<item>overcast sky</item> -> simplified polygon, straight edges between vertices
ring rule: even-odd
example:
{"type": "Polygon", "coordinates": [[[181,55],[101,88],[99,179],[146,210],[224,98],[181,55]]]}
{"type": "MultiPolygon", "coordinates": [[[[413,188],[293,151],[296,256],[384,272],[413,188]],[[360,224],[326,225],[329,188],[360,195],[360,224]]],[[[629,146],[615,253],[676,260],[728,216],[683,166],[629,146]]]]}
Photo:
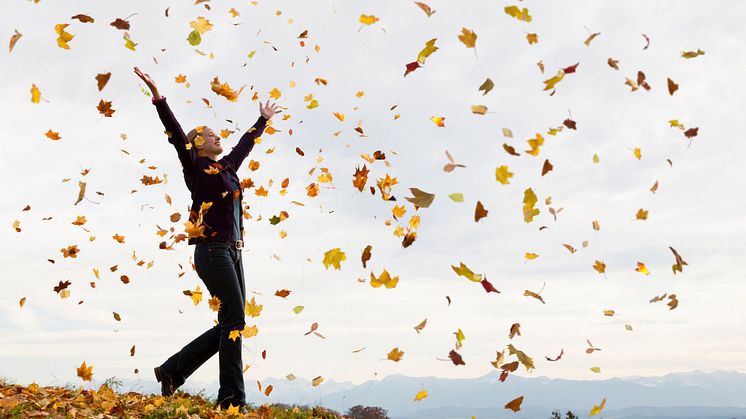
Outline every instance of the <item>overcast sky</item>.
{"type": "MultiPolygon", "coordinates": [[[[744,195],[742,115],[746,105],[741,79],[746,66],[744,4],[736,2],[556,2],[428,1],[436,12],[429,17],[411,1],[214,1],[198,4],[162,0],[114,2],[12,0],[0,18],[0,32],[6,44],[15,30],[23,34],[11,52],[1,51],[0,129],[4,132],[0,317],[0,375],[20,383],[80,382],[75,369],[85,360],[98,380],[111,376],[152,379],[152,369],[213,324],[206,288],[189,264],[195,248],[182,241],[171,250],[159,250],[158,226],[182,232],[190,200],[177,156],[133,66],[153,76],[185,131],[200,124],[237,131],[222,143],[227,153],[259,114],[254,91],[262,101],[277,87],[285,112],[273,118],[277,134],[264,136],[237,174],[268,190],[266,198],[244,190],[246,250],[243,255],[247,288],[264,307],[260,317],[246,321],[259,327],[259,335],[243,341],[247,381],[288,375],[358,383],[392,374],[474,377],[490,373],[495,354],[511,343],[534,359],[536,369],[519,375],[582,379],[720,369],[746,372],[744,195]],[[412,186],[436,195],[432,205],[415,212],[421,218],[416,241],[406,249],[393,233],[397,224],[405,227],[416,210],[406,199],[412,186]],[[462,262],[487,278],[501,293],[490,293],[452,270],[462,262]],[[202,16],[215,25],[195,48],[187,42],[191,22],[202,16]],[[405,67],[433,37],[438,48],[422,67],[403,78],[405,67]],[[539,214],[530,224],[523,220],[522,197],[529,186],[537,194],[539,214]],[[368,190],[387,174],[397,178],[393,203],[368,190]],[[236,103],[209,90],[214,77],[236,89],[247,85],[236,103]],[[372,288],[366,280],[385,269],[400,280],[394,289],[372,288]],[[340,271],[322,265],[324,251],[339,247],[347,254],[340,271]],[[467,365],[456,366],[447,359],[459,327],[466,337],[459,351],[467,365]],[[364,193],[352,187],[354,169],[365,163],[371,172],[364,193]],[[551,97],[542,82],[578,62],[577,72],[565,75],[551,97]],[[123,32],[108,23],[128,17],[135,52],[124,47],[123,32]],[[533,19],[529,24],[505,14],[503,7],[513,4],[528,8],[533,19]],[[54,25],[69,22],[70,50],[57,47],[54,25]],[[305,187],[316,180],[323,167],[333,176],[312,198],[305,187]],[[632,91],[624,79],[634,79],[643,70],[652,89],[632,91]],[[546,139],[537,157],[524,153],[536,132],[546,139]],[[463,27],[477,33],[476,51],[458,41],[463,27]],[[495,168],[506,164],[514,175],[506,186],[495,180],[495,168]],[[691,141],[668,123],[673,119],[699,132],[691,141]],[[359,155],[382,151],[390,165],[366,162],[359,155]],[[674,293],[680,304],[673,310],[651,298],[674,293]],[[113,102],[114,116],[106,118],[95,109],[101,99],[113,102]],[[199,286],[206,296],[197,306],[182,292],[199,286]],[[446,148],[463,167],[445,173],[446,148]],[[52,287],[70,280],[70,296],[62,300],[52,287]],[[675,276],[673,246],[688,264],[675,276]],[[74,244],[81,250],[76,258],[63,258],[60,249],[74,244]],[[106,88],[98,92],[95,75],[112,72],[106,88]],[[489,211],[485,219],[473,221],[477,200],[489,211]],[[394,346],[405,352],[399,363],[385,359],[394,346]],[[570,117],[578,127],[547,135],[570,117]],[[79,181],[87,182],[86,198],[75,206],[79,181]],[[160,185],[142,185],[143,174],[168,180],[160,185]],[[359,259],[366,245],[373,245],[367,270],[359,259]],[[268,220],[284,209],[290,218],[274,226],[268,220]],[[477,88],[489,77],[495,88],[485,96],[477,88]],[[407,209],[400,221],[391,219],[395,203],[407,209]],[[521,323],[521,337],[507,338],[512,323],[521,323]],[[32,83],[42,91],[41,103],[31,102],[32,83]],[[361,13],[380,19],[368,27],[359,22],[361,13]],[[685,60],[680,53],[699,49],[706,54],[685,60]],[[596,259],[606,263],[605,277],[592,268],[596,259]],[[94,17],[93,24],[70,19],[78,13],[94,17]],[[672,97],[667,91],[667,77],[680,85],[672,97]],[[486,115],[472,114],[471,105],[486,105],[486,115]],[[283,287],[293,292],[284,300],[273,294],[283,287]],[[638,261],[645,263],[651,275],[635,272],[638,261]],[[546,304],[522,294],[540,291],[546,304]],[[521,156],[507,154],[501,144],[511,144],[521,156]],[[324,339],[307,332],[315,321],[324,339]],[[446,117],[444,128],[432,123],[432,116],[446,117]],[[62,137],[54,142],[43,134],[51,129],[62,137]],[[635,219],[640,207],[650,212],[646,220],[635,219]],[[601,350],[586,355],[587,339],[601,350]],[[465,197],[460,204],[447,196],[458,191],[465,197]],[[284,178],[290,178],[286,196],[279,193],[284,178]],[[419,335],[413,328],[427,317],[427,325],[419,335]],[[538,33],[537,44],[528,44],[527,33],[538,33]],[[249,171],[248,160],[260,161],[260,169],[249,171]],[[546,158],[555,169],[541,176],[546,158]],[[606,64],[609,57],[619,61],[619,71],[606,64]],[[307,110],[309,93],[320,105],[307,110]],[[181,73],[191,86],[174,82],[181,73]],[[85,226],[70,224],[84,214],[85,226]],[[565,350],[561,361],[545,361],[565,350]],[[307,29],[304,48],[297,37],[307,29]],[[540,254],[527,262],[525,252],[540,254]],[[600,31],[588,46],[583,41],[600,31]],[[168,220],[177,211],[182,221],[168,220]],[[126,236],[120,245],[111,236],[126,236]]],[[[217,355],[192,376],[210,382],[219,375],[217,355]]]]}

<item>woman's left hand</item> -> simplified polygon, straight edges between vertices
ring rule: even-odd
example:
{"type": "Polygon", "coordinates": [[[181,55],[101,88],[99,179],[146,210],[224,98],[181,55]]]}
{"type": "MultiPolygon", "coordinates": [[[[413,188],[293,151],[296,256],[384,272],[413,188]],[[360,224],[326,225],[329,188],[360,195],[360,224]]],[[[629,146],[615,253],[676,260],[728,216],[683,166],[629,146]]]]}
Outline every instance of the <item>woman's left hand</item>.
{"type": "Polygon", "coordinates": [[[268,100],[264,106],[260,102],[259,106],[260,110],[260,114],[267,120],[271,119],[274,114],[278,114],[282,112],[282,110],[278,110],[278,105],[275,103],[270,104],[268,100]]]}

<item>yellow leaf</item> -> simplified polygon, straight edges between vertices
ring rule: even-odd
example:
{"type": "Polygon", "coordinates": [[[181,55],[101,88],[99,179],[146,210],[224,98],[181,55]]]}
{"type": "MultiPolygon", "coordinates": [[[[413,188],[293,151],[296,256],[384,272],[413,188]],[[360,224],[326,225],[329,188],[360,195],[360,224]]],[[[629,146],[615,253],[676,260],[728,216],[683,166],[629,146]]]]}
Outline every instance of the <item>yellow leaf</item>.
{"type": "Polygon", "coordinates": [[[427,397],[427,391],[425,390],[420,390],[416,395],[414,399],[414,401],[419,401],[427,397]]]}
{"type": "Polygon", "coordinates": [[[503,165],[496,168],[496,180],[500,182],[502,184],[509,184],[509,178],[513,177],[513,173],[508,171],[508,166],[503,165]]]}
{"type": "Polygon", "coordinates": [[[636,266],[635,271],[642,273],[646,275],[650,275],[650,273],[648,269],[646,267],[644,263],[638,261],[637,264],[637,268],[636,266]]]}
{"type": "Polygon", "coordinates": [[[232,403],[229,403],[229,407],[226,410],[226,414],[230,416],[231,415],[238,415],[239,413],[239,406],[233,406],[232,403]]]}
{"type": "Polygon", "coordinates": [[[458,275],[463,276],[472,281],[477,282],[481,282],[483,278],[482,279],[482,274],[476,274],[469,269],[463,262],[460,262],[460,266],[458,267],[451,265],[452,268],[458,275]]]}
{"type": "Polygon", "coordinates": [[[477,34],[471,30],[466,28],[462,28],[462,34],[458,35],[458,39],[468,48],[475,48],[475,44],[477,39],[477,34]]]}
{"type": "Polygon", "coordinates": [[[681,52],[681,56],[688,59],[690,58],[694,58],[700,55],[704,55],[706,53],[698,48],[697,51],[683,51],[681,52]]]}
{"type": "Polygon", "coordinates": [[[203,295],[199,285],[198,285],[195,290],[196,291],[192,291],[190,296],[196,306],[202,299],[203,295]]]}
{"type": "Polygon", "coordinates": [[[256,304],[255,297],[253,297],[250,301],[245,304],[245,314],[251,317],[258,317],[263,309],[263,305],[260,305],[256,304]]]}
{"type": "Polygon", "coordinates": [[[594,405],[589,414],[589,416],[594,416],[601,412],[601,411],[604,407],[606,402],[606,399],[604,398],[601,403],[600,405],[594,405]]]}
{"type": "Polygon", "coordinates": [[[487,106],[483,105],[472,105],[471,108],[472,113],[484,115],[488,110],[487,106]]]}
{"type": "Polygon", "coordinates": [[[595,373],[600,373],[601,371],[600,367],[591,367],[590,370],[595,373]]]}
{"type": "Polygon", "coordinates": [[[514,5],[504,7],[505,13],[519,20],[527,22],[531,22],[532,18],[529,13],[527,8],[520,9],[514,5]]]}
{"type": "Polygon", "coordinates": [[[537,198],[531,188],[527,188],[524,192],[524,197],[523,204],[524,202],[523,211],[524,219],[526,223],[533,221],[533,217],[540,213],[539,209],[534,207],[537,201],[537,198]]]}
{"type": "Polygon", "coordinates": [[[346,256],[344,252],[339,248],[334,248],[324,253],[323,264],[327,270],[331,264],[335,269],[340,270],[341,266],[340,262],[346,260],[346,256]]]}
{"type": "Polygon", "coordinates": [[[322,376],[318,376],[312,380],[312,384],[313,386],[317,386],[323,382],[324,380],[322,376]]]}
{"type": "Polygon", "coordinates": [[[526,258],[524,259],[532,260],[536,259],[539,255],[534,253],[530,253],[526,252],[524,257],[526,258]]]}
{"type": "Polygon", "coordinates": [[[512,344],[508,344],[509,355],[516,355],[519,361],[523,364],[527,371],[535,368],[533,362],[532,358],[528,356],[523,352],[516,349],[512,344]]]}
{"type": "Polygon", "coordinates": [[[378,18],[372,15],[367,15],[361,14],[360,18],[359,19],[360,23],[362,23],[366,25],[370,25],[373,24],[379,20],[378,18]]]}
{"type": "Polygon", "coordinates": [[[641,149],[639,148],[635,148],[634,150],[634,154],[637,159],[640,160],[641,158],[641,149]]]}
{"type": "Polygon", "coordinates": [[[544,143],[544,138],[540,133],[536,133],[536,138],[528,140],[527,141],[529,145],[532,148],[529,150],[525,150],[527,153],[535,156],[539,154],[540,150],[540,145],[541,147],[544,143]]]}
{"type": "Polygon", "coordinates": [[[555,84],[562,80],[565,74],[565,72],[561,69],[560,69],[555,76],[552,77],[544,81],[545,85],[546,85],[544,89],[542,90],[549,90],[554,88],[555,84]]]}
{"type": "Polygon", "coordinates": [[[445,125],[444,123],[445,117],[436,117],[434,116],[430,119],[439,127],[444,127],[445,125]]]}
{"type": "Polygon", "coordinates": [[[437,39],[438,38],[434,38],[428,41],[427,40],[425,47],[420,51],[418,55],[417,62],[421,64],[425,64],[425,59],[434,52],[439,49],[434,44],[437,39]]]}
{"type": "Polygon", "coordinates": [[[277,88],[273,88],[269,93],[269,96],[273,99],[278,99],[281,97],[281,93],[277,88]]]}
{"type": "Polygon", "coordinates": [[[604,310],[603,313],[605,316],[609,316],[610,317],[614,316],[615,312],[614,310],[604,310]]]}
{"type": "Polygon", "coordinates": [[[217,312],[219,311],[221,303],[220,299],[216,296],[212,296],[208,301],[208,304],[211,310],[217,312]]]}
{"type": "Polygon", "coordinates": [[[190,22],[190,26],[198,33],[201,35],[207,32],[213,28],[213,26],[206,18],[199,16],[196,21],[190,22]]]}
{"type": "Polygon", "coordinates": [[[245,338],[249,338],[257,335],[258,333],[258,329],[256,325],[253,325],[249,327],[245,323],[244,328],[241,332],[242,336],[245,338]]]}
{"type": "Polygon", "coordinates": [[[377,279],[371,271],[371,276],[370,283],[373,288],[379,288],[382,284],[387,288],[395,288],[398,283],[399,277],[397,276],[392,279],[390,275],[385,268],[377,279]]]}
{"type": "Polygon", "coordinates": [[[40,101],[41,93],[37,86],[34,84],[32,84],[31,93],[31,99],[32,103],[37,103],[37,105],[40,101]]]}
{"type": "Polygon", "coordinates": [[[57,42],[59,47],[65,49],[71,49],[67,43],[67,42],[73,39],[75,36],[65,31],[65,28],[70,24],[55,24],[55,31],[58,35],[57,42]]]}
{"type": "Polygon", "coordinates": [[[84,360],[80,367],[79,366],[76,370],[77,372],[77,376],[82,378],[85,381],[91,381],[92,377],[92,372],[93,366],[87,366],[85,361],[84,360]]]}
{"type": "Polygon", "coordinates": [[[601,34],[599,33],[594,33],[590,35],[584,42],[586,46],[589,46],[591,41],[597,36],[601,34]]]}
{"type": "Polygon", "coordinates": [[[403,356],[404,352],[399,350],[398,347],[394,347],[387,355],[387,359],[397,362],[401,360],[403,356]]]}
{"type": "Polygon", "coordinates": [[[647,219],[648,215],[648,211],[641,208],[640,208],[636,214],[636,219],[645,220],[647,219]]]}
{"type": "Polygon", "coordinates": [[[341,113],[337,112],[334,112],[333,115],[338,119],[341,121],[344,121],[345,117],[345,115],[341,113]]]}
{"type": "Polygon", "coordinates": [[[402,218],[403,216],[406,212],[406,208],[403,206],[395,205],[392,209],[392,213],[394,217],[398,218],[402,218]]]}
{"type": "Polygon", "coordinates": [[[126,31],[124,35],[123,34],[123,39],[125,39],[125,47],[133,51],[135,51],[135,47],[137,44],[132,41],[128,33],[126,31]]]}
{"type": "Polygon", "coordinates": [[[526,35],[527,40],[529,44],[534,44],[538,42],[538,35],[535,33],[530,33],[526,35]]]}
{"type": "Polygon", "coordinates": [[[606,265],[602,262],[598,260],[596,260],[593,266],[593,267],[596,271],[600,273],[604,273],[606,265]]]}
{"type": "Polygon", "coordinates": [[[237,341],[235,340],[240,337],[241,333],[241,331],[237,330],[231,330],[229,334],[229,339],[233,341],[237,341]]]}

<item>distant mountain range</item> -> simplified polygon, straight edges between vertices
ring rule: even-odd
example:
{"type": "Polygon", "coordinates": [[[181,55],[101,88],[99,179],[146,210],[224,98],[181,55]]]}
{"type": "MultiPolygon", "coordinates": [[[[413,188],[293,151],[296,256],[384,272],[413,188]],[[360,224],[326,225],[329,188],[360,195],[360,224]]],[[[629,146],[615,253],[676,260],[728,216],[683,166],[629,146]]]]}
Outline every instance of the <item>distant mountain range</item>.
{"type": "MultiPolygon", "coordinates": [[[[606,404],[599,418],[673,418],[681,419],[726,418],[746,418],[746,374],[726,371],[677,373],[656,377],[632,377],[593,381],[554,379],[543,377],[528,378],[512,375],[504,382],[499,381],[499,370],[480,377],[467,379],[453,379],[433,377],[410,377],[398,374],[356,385],[350,382],[339,383],[329,379],[314,388],[309,380],[301,378],[293,380],[268,378],[261,381],[263,388],[272,384],[274,389],[268,398],[259,392],[252,380],[246,380],[247,401],[259,405],[263,403],[280,403],[304,405],[321,405],[342,413],[353,405],[379,406],[387,410],[391,418],[497,418],[548,418],[553,410],[571,410],[581,418],[587,418],[591,408],[606,398],[606,404]],[[504,408],[505,403],[519,396],[524,396],[521,410],[515,413],[504,408]],[[422,388],[429,394],[423,400],[415,402],[414,397],[422,388]]],[[[147,394],[160,392],[160,385],[153,380],[123,380],[121,391],[136,391],[147,394]]],[[[219,389],[217,380],[211,383],[188,382],[182,389],[192,394],[201,392],[205,396],[214,397],[219,389]]],[[[85,387],[97,388],[102,382],[92,382],[85,387]]]]}

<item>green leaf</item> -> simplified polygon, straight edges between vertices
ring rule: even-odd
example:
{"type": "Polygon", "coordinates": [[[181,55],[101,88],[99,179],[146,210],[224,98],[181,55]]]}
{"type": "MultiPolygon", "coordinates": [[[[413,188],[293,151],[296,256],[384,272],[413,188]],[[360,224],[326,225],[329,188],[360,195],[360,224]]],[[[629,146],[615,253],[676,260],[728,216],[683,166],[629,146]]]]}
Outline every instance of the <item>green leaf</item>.
{"type": "Polygon", "coordinates": [[[201,35],[196,30],[192,30],[194,31],[190,32],[187,39],[190,44],[190,45],[195,46],[199,45],[201,42],[201,35]]]}
{"type": "Polygon", "coordinates": [[[298,305],[293,308],[294,313],[297,314],[298,314],[303,311],[304,307],[305,306],[298,305]]]}
{"type": "Polygon", "coordinates": [[[463,194],[461,193],[454,193],[447,196],[455,202],[462,202],[464,201],[463,194]]]}

